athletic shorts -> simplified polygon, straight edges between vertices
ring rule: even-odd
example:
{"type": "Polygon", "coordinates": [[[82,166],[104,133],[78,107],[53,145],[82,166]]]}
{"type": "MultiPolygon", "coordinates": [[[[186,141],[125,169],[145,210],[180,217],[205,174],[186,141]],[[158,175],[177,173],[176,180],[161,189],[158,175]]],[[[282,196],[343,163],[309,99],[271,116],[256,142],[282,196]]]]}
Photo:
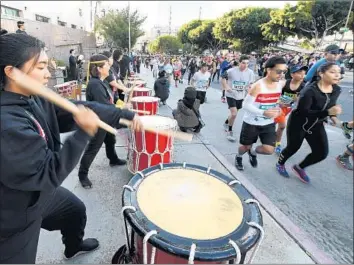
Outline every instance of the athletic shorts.
{"type": "Polygon", "coordinates": [[[237,100],[233,98],[229,97],[226,97],[227,102],[229,110],[231,108],[237,108],[237,110],[240,110],[242,108],[243,100],[244,99],[240,100],[237,100]]]}
{"type": "Polygon", "coordinates": [[[276,138],[276,136],[275,123],[263,126],[253,125],[243,122],[241,131],[240,136],[240,144],[245,145],[251,145],[257,142],[258,138],[259,138],[262,144],[265,145],[275,146],[276,138]]]}
{"type": "Polygon", "coordinates": [[[203,104],[205,101],[206,95],[206,91],[197,91],[197,95],[196,98],[200,100],[200,104],[203,104]]]}
{"type": "Polygon", "coordinates": [[[174,73],[174,80],[179,80],[181,76],[181,71],[174,71],[173,75],[174,73]]]}
{"type": "Polygon", "coordinates": [[[275,123],[286,123],[286,119],[287,115],[291,112],[292,109],[288,107],[285,107],[281,108],[281,113],[278,117],[274,119],[275,123]]]}

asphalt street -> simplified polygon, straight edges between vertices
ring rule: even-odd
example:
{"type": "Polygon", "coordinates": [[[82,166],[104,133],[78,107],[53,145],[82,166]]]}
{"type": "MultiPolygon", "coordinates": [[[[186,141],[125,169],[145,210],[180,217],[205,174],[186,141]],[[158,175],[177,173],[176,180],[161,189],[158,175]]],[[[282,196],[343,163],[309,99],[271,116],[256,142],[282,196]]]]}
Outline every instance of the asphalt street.
{"type": "MultiPolygon", "coordinates": [[[[344,151],[346,146],[350,141],[344,138],[341,130],[327,125],[326,130],[328,135],[330,150],[327,160],[306,169],[311,179],[311,184],[303,184],[290,172],[290,166],[303,160],[311,150],[305,141],[302,147],[286,164],[291,176],[289,180],[278,175],[275,169],[276,155],[266,156],[259,156],[258,168],[253,168],[249,165],[247,156],[244,157],[245,170],[242,174],[246,177],[298,226],[311,235],[313,240],[318,244],[319,248],[326,252],[333,259],[341,263],[353,263],[353,172],[343,169],[336,164],[335,157],[344,151]]],[[[210,143],[232,163],[236,155],[242,121],[243,111],[240,111],[234,126],[234,134],[237,139],[235,143],[231,143],[227,140],[223,127],[223,122],[228,114],[227,104],[221,102],[220,84],[214,82],[207,93],[207,103],[201,106],[201,113],[206,124],[198,136],[206,143],[210,143]]],[[[343,89],[339,102],[343,108],[343,113],[339,118],[343,120],[353,120],[353,97],[349,90],[353,88],[352,72],[348,72],[341,85],[343,89]]],[[[167,104],[175,109],[177,100],[183,97],[183,92],[187,82],[184,79],[184,85],[180,84],[177,88],[173,87],[167,104]]],[[[286,140],[283,136],[283,144],[286,144],[286,140]]]]}

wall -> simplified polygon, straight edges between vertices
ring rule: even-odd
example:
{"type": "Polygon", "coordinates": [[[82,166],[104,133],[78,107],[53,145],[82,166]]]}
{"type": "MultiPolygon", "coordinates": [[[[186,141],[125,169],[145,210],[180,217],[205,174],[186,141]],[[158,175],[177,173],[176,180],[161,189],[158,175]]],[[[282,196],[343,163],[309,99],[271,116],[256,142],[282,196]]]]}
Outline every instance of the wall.
{"type": "MultiPolygon", "coordinates": [[[[96,44],[96,40],[94,34],[81,30],[68,28],[66,27],[41,22],[22,19],[25,23],[27,33],[36,37],[45,42],[48,49],[48,54],[51,58],[53,56],[57,59],[63,60],[68,65],[69,50],[73,48],[77,50],[77,53],[83,54],[86,60],[90,57],[92,53],[97,53],[96,44]]],[[[1,27],[11,32],[15,32],[17,29],[17,19],[5,19],[1,18],[1,27]]]]}

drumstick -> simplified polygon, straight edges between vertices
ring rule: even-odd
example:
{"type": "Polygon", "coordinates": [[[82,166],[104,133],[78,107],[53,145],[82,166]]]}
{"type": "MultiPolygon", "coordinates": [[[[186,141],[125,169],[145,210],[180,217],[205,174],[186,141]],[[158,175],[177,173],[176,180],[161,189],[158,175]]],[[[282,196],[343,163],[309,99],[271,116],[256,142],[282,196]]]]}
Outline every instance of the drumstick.
{"type": "Polygon", "coordinates": [[[137,113],[150,115],[150,111],[139,110],[135,109],[129,109],[129,110],[137,113]]]}
{"type": "MultiPolygon", "coordinates": [[[[34,94],[42,97],[73,114],[76,114],[79,110],[75,104],[68,100],[62,97],[58,94],[52,90],[44,86],[40,83],[34,79],[30,77],[17,68],[13,67],[12,72],[10,78],[19,84],[30,92],[34,94]]],[[[117,134],[117,130],[111,126],[104,122],[100,120],[98,126],[102,129],[113,134],[117,134]]],[[[181,140],[191,141],[193,135],[177,133],[175,137],[181,140]]],[[[167,132],[159,131],[154,128],[144,128],[144,130],[152,132],[158,132],[165,135],[169,133],[167,132]]],[[[120,124],[127,125],[125,126],[129,126],[133,123],[130,120],[120,119],[120,124]]]]}
{"type": "MultiPolygon", "coordinates": [[[[160,130],[152,127],[144,126],[144,130],[147,131],[157,133],[166,136],[170,136],[172,135],[177,139],[189,142],[192,141],[193,137],[193,134],[186,133],[178,131],[168,130],[160,130]]],[[[127,126],[127,127],[131,126],[132,122],[126,119],[121,118],[120,121],[120,123],[127,126]]]]}
{"type": "MultiPolygon", "coordinates": [[[[24,88],[34,94],[42,97],[46,99],[73,114],[78,113],[79,109],[75,104],[68,100],[62,97],[49,88],[45,87],[37,81],[29,77],[24,73],[17,68],[13,67],[12,72],[12,78],[15,82],[19,84],[24,88]]],[[[113,134],[117,134],[117,130],[103,121],[99,120],[98,126],[102,129],[113,134]]]]}

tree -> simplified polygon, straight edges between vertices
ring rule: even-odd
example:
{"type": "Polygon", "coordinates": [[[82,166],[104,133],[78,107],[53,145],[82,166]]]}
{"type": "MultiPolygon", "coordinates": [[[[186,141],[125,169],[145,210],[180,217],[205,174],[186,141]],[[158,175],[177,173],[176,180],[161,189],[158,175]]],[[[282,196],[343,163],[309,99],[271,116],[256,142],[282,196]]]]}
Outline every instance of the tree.
{"type": "Polygon", "coordinates": [[[193,20],[188,23],[182,25],[177,34],[177,36],[181,43],[184,44],[188,43],[193,45],[194,44],[193,42],[189,37],[189,32],[194,29],[198,27],[202,24],[202,21],[200,20],[193,20]]]}
{"type": "Polygon", "coordinates": [[[216,53],[219,50],[224,46],[228,44],[227,43],[217,38],[216,37],[213,31],[216,21],[212,20],[203,20],[201,24],[197,27],[189,31],[188,35],[188,39],[193,43],[198,46],[199,49],[203,50],[208,49],[212,51],[212,53],[216,53]]]}
{"type": "Polygon", "coordinates": [[[249,52],[253,50],[258,50],[268,45],[270,41],[264,39],[260,26],[270,20],[270,13],[272,9],[266,8],[255,8],[245,8],[228,12],[218,19],[213,30],[215,37],[221,40],[225,40],[229,43],[240,48],[242,52],[249,52]]]}
{"type": "MultiPolygon", "coordinates": [[[[117,46],[115,47],[129,48],[129,11],[128,7],[121,10],[109,10],[107,14],[104,17],[98,18],[95,24],[95,31],[103,36],[109,45],[110,47],[117,46]]],[[[133,47],[136,43],[138,38],[144,35],[144,31],[140,28],[145,21],[146,17],[141,16],[137,10],[130,13],[131,47],[133,47]]]]}
{"type": "Polygon", "coordinates": [[[322,46],[324,39],[327,35],[331,35],[341,27],[343,27],[350,7],[350,2],[342,1],[317,1],[300,1],[294,6],[287,5],[282,9],[271,12],[271,19],[269,22],[262,25],[262,31],[266,39],[270,41],[283,41],[290,36],[296,36],[299,38],[305,38],[309,40],[314,40],[314,44],[316,48],[322,46]]]}
{"type": "Polygon", "coordinates": [[[160,53],[166,53],[177,54],[179,53],[179,49],[182,49],[182,44],[178,38],[173,36],[167,35],[159,37],[149,44],[149,51],[153,53],[159,52],[160,53]]]}

